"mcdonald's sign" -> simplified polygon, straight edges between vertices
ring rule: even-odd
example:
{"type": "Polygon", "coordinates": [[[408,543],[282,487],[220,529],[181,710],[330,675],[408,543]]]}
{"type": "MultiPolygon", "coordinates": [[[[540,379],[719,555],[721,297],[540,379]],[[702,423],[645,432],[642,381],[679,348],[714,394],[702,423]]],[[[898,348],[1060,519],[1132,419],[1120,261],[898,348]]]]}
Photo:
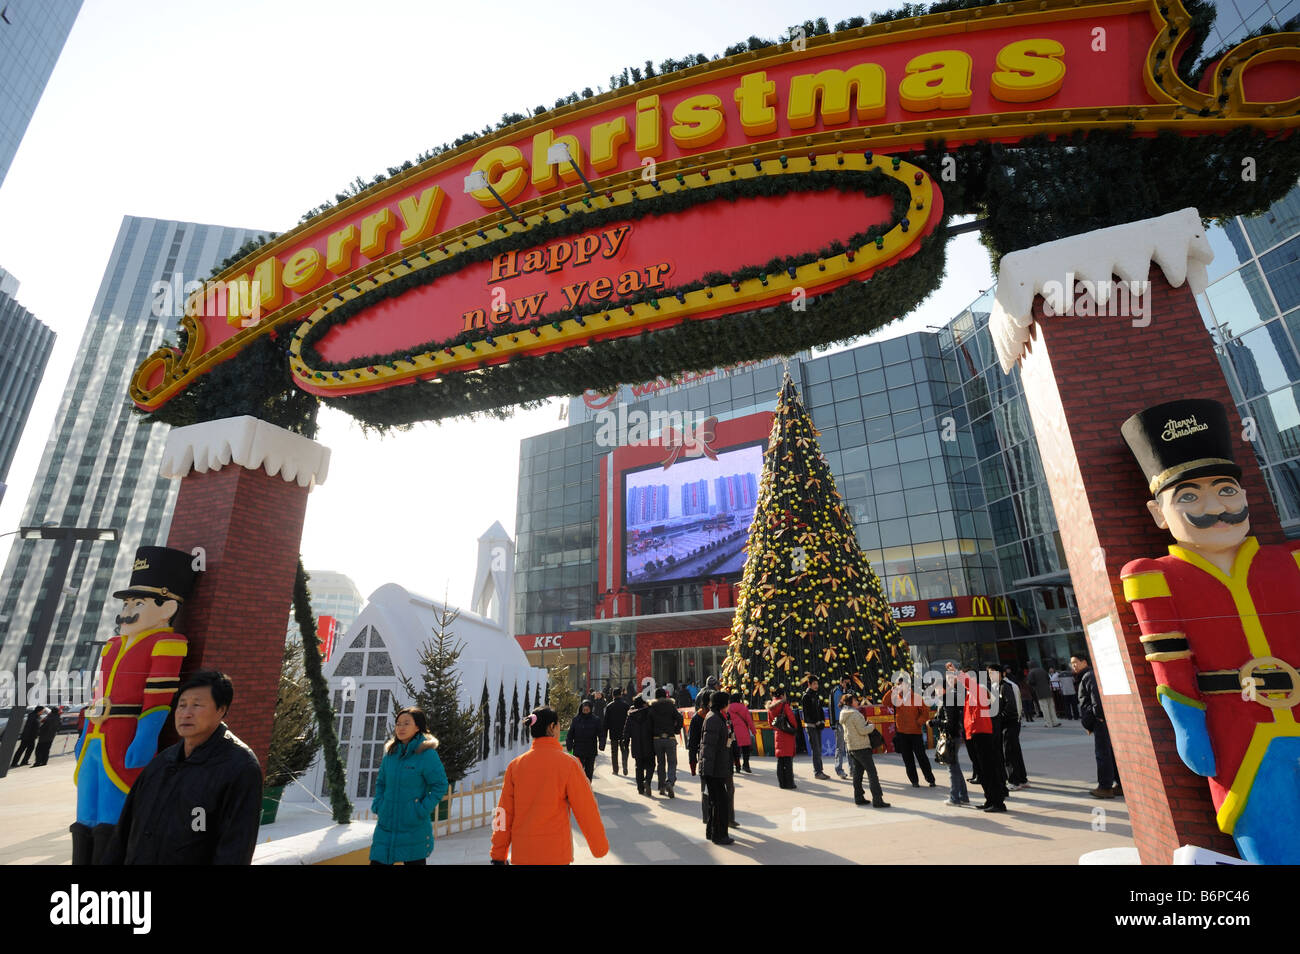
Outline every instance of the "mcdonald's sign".
{"type": "Polygon", "coordinates": [[[978,618],[983,618],[992,619],[993,616],[989,600],[986,596],[977,596],[972,598],[971,609],[971,616],[978,618]]]}
{"type": "Polygon", "coordinates": [[[914,600],[918,599],[918,592],[914,580],[908,575],[899,575],[890,578],[890,602],[902,602],[910,599],[914,600]]]}

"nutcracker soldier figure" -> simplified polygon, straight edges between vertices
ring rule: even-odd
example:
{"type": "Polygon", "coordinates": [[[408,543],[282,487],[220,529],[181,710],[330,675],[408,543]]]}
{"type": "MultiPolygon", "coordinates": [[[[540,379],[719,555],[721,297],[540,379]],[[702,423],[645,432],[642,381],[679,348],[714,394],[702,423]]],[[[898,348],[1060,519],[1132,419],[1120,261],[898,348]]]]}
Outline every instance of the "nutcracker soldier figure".
{"type": "Polygon", "coordinates": [[[1146,504],[1157,525],[1174,536],[1167,556],[1132,561],[1121,570],[1125,594],[1138,619],[1161,704],[1174,726],[1178,754],[1191,771],[1208,779],[1220,830],[1232,835],[1243,859],[1264,864],[1300,864],[1300,673],[1300,542],[1263,546],[1251,535],[1246,495],[1239,483],[1242,471],[1233,461],[1231,432],[1224,406],[1212,400],[1180,400],[1149,408],[1124,422],[1122,433],[1147,478],[1153,498],[1146,504]]]}
{"type": "Polygon", "coordinates": [[[171,630],[172,621],[192,591],[196,575],[188,552],[162,547],[139,547],[128,588],[112,594],[123,603],[116,620],[119,634],[109,640],[102,651],[95,697],[85,713],[85,725],[76,747],[77,821],[71,826],[74,864],[92,864],[107,845],[131,785],[156,753],[159,733],[169,714],[187,644],[185,637],[171,630]]]}

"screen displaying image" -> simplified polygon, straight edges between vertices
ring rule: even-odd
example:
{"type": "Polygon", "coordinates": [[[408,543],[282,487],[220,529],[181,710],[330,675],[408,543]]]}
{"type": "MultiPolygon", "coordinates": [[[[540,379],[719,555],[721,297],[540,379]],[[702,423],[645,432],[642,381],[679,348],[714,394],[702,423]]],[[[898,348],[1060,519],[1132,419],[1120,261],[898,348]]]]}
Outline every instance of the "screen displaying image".
{"type": "Polygon", "coordinates": [[[625,474],[623,481],[624,525],[624,578],[628,586],[737,574],[744,568],[745,546],[756,505],[763,460],[762,443],[720,452],[715,461],[705,457],[677,461],[668,469],[658,466],[625,474]]]}

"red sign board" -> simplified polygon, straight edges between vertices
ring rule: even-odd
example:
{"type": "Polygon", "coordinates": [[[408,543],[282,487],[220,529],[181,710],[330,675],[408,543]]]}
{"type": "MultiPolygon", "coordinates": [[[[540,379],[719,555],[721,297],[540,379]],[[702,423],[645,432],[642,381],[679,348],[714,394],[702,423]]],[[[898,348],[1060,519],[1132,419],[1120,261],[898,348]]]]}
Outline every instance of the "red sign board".
{"type": "Polygon", "coordinates": [[[317,638],[321,647],[322,661],[329,662],[336,638],[338,626],[336,618],[329,616],[320,616],[317,622],[317,638]]]}
{"type": "Polygon", "coordinates": [[[590,631],[566,631],[548,633],[516,635],[516,640],[525,652],[569,649],[590,648],[590,631]]]}

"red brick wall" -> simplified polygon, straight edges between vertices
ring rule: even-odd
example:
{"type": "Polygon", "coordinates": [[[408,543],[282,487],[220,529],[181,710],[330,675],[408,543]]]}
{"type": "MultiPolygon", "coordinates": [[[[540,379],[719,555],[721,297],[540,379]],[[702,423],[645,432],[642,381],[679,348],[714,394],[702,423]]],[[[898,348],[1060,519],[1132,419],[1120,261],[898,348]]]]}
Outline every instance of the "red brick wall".
{"type": "Polygon", "coordinates": [[[1144,506],[1149,497],[1143,477],[1120,435],[1122,421],[1145,407],[1180,397],[1209,397],[1224,403],[1237,436],[1236,459],[1242,466],[1253,532],[1265,543],[1284,539],[1251,448],[1241,440],[1240,419],[1193,297],[1186,285],[1172,289],[1157,266],[1152,266],[1150,325],[1137,328],[1125,317],[1044,317],[1041,297],[1034,308],[1036,338],[1022,364],[1022,376],[1084,626],[1110,615],[1126,652],[1125,666],[1133,694],[1103,696],[1136,844],[1145,864],[1170,864],[1175,848],[1189,843],[1236,855],[1232,839],[1218,831],[1206,782],[1186,769],[1177,755],[1172,728],[1156,697],[1154,680],[1142,649],[1138,624],[1123,596],[1119,570],[1133,558],[1165,555],[1172,538],[1155,526],[1144,506]]]}
{"type": "MultiPolygon", "coordinates": [[[[639,633],[636,640],[635,683],[639,691],[642,679],[652,675],[652,654],[654,650],[678,649],[724,645],[730,634],[730,627],[657,633],[639,633]]],[[[695,676],[698,686],[710,675],[720,675],[720,673],[700,673],[695,676]]]]}
{"type": "MultiPolygon", "coordinates": [[[[190,643],[181,678],[203,668],[224,671],[234,683],[234,701],[226,720],[232,732],[256,751],[265,770],[308,491],[277,476],[231,464],[216,472],[191,473],[182,480],[167,545],[184,550],[204,547],[207,567],[177,624],[190,643]]],[[[175,740],[174,727],[169,724],[163,745],[175,740]]]]}

